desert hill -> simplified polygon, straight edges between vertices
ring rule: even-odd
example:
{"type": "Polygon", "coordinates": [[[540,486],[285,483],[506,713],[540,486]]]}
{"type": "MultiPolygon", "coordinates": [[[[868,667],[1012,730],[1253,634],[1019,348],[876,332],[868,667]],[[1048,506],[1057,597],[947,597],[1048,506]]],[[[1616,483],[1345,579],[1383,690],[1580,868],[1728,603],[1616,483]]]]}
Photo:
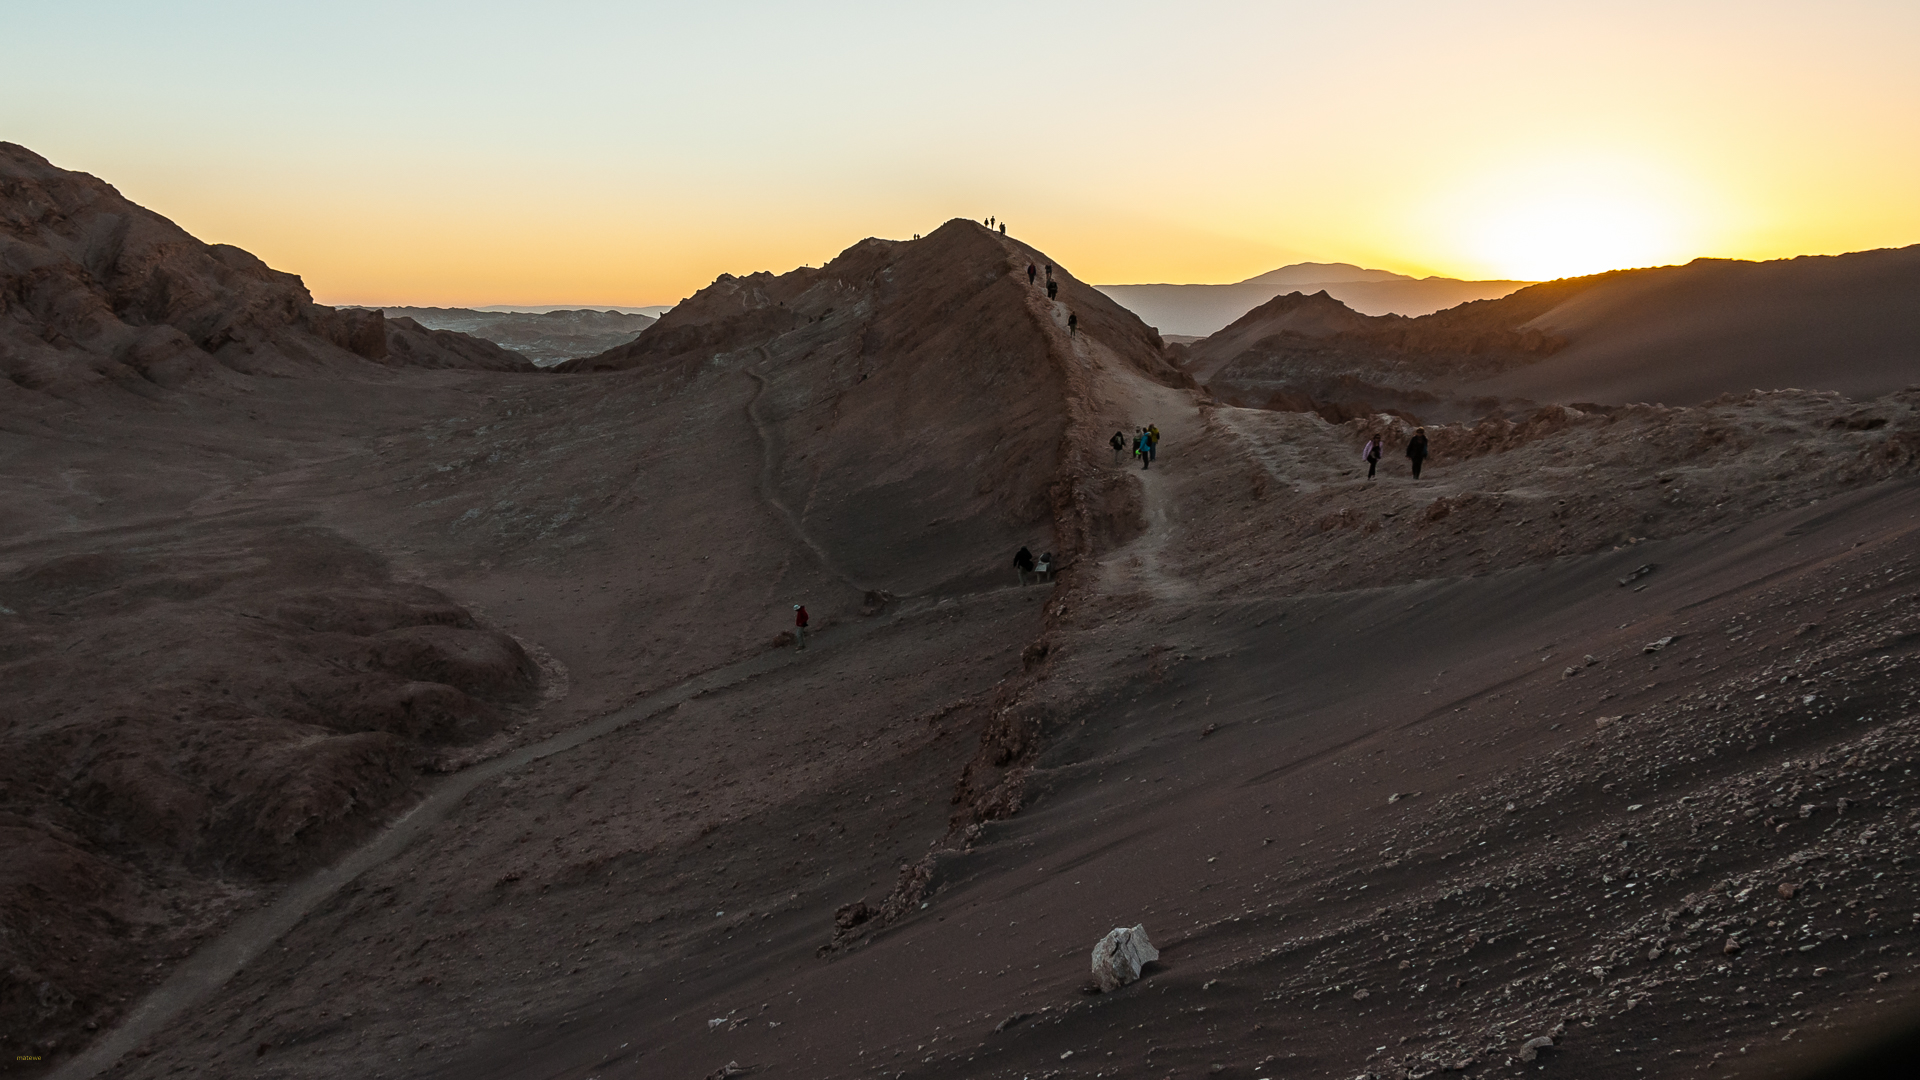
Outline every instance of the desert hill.
{"type": "Polygon", "coordinates": [[[462,308],[388,306],[380,309],[389,318],[409,318],[429,329],[454,331],[497,344],[544,368],[570,359],[597,354],[626,343],[656,320],[654,316],[611,310],[553,308],[540,311],[481,310],[462,308]]]}
{"type": "Polygon", "coordinates": [[[1530,283],[1519,281],[1467,281],[1437,276],[1419,279],[1386,271],[1363,268],[1345,263],[1296,263],[1234,284],[1216,285],[1139,284],[1098,286],[1104,292],[1168,336],[1201,337],[1213,334],[1274,297],[1297,291],[1307,294],[1323,291],[1359,312],[1370,315],[1419,316],[1467,302],[1502,297],[1530,283]]]}
{"type": "MultiPolygon", "coordinates": [[[[0,693],[5,926],[4,1047],[18,1075],[514,1077],[1422,1076],[1545,1067],[1598,1076],[1767,1075],[1866,1036],[1912,1001],[1913,808],[1920,674],[1910,611],[1920,583],[1920,400],[1759,391],[1696,406],[1539,407],[1520,419],[1429,425],[1436,457],[1418,483],[1395,458],[1369,483],[1356,459],[1368,433],[1405,422],[1224,405],[1168,364],[1154,332],[1038,251],[966,221],[911,242],[861,241],[824,268],[722,278],[622,347],[554,374],[340,363],[298,380],[246,373],[77,407],[22,387],[0,433],[0,693]],[[1161,951],[1135,984],[1090,991],[1091,943],[1138,922],[1161,951]],[[1008,560],[1019,543],[1069,556],[1056,580],[1018,583],[1008,560]],[[1150,469],[1108,450],[1106,437],[1154,422],[1165,436],[1150,469]],[[1055,263],[1059,300],[1026,283],[1027,263],[1055,263]],[[790,637],[797,602],[814,616],[805,652],[790,637]]],[[[1418,340],[1460,350],[1533,332],[1468,312],[1418,340]]],[[[1299,332],[1355,333],[1328,296],[1267,314],[1299,332]]]]}
{"type": "Polygon", "coordinates": [[[1920,247],[1760,263],[1700,259],[1686,266],[1624,271],[1534,285],[1501,299],[1476,302],[1418,318],[1360,316],[1324,293],[1278,296],[1187,351],[1186,366],[1196,378],[1237,402],[1303,407],[1322,402],[1342,416],[1386,408],[1433,417],[1476,416],[1506,406],[1559,402],[1694,404],[1731,391],[1801,387],[1868,397],[1904,387],[1920,372],[1920,247]]]}
{"type": "Polygon", "coordinates": [[[342,311],[314,303],[298,277],[273,270],[240,248],[202,243],[162,216],[133,204],[96,177],[59,169],[21,146],[0,142],[0,369],[15,386],[68,395],[106,384],[177,386],[224,371],[292,375],[375,361],[419,366],[523,370],[529,366],[514,355],[478,339],[425,333],[415,324],[387,324],[377,313],[342,311]]]}

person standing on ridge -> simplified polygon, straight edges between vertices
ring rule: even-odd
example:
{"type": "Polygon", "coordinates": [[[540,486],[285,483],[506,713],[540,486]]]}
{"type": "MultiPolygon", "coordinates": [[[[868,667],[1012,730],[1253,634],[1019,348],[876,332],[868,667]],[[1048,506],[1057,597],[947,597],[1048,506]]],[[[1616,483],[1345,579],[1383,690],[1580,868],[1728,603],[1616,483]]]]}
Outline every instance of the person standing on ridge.
{"type": "Polygon", "coordinates": [[[1030,287],[1034,284],[1037,277],[1038,271],[1034,264],[1030,263],[1027,269],[1027,275],[1030,287]]]}
{"type": "Polygon", "coordinates": [[[1116,431],[1110,440],[1110,445],[1114,452],[1114,460],[1117,465],[1120,461],[1122,452],[1125,446],[1125,438],[1121,431],[1116,431]]]}
{"type": "Polygon", "coordinates": [[[1077,314],[1070,312],[1067,322],[1070,336],[1077,334],[1077,314]]]}
{"type": "Polygon", "coordinates": [[[802,651],[806,649],[806,640],[809,617],[807,612],[803,605],[796,603],[793,607],[795,614],[795,627],[794,634],[797,650],[802,651]]]}
{"type": "Polygon", "coordinates": [[[1423,462],[1429,455],[1429,443],[1423,428],[1417,428],[1409,442],[1405,452],[1411,463],[1412,477],[1417,480],[1420,476],[1423,462]]]}
{"type": "Polygon", "coordinates": [[[1013,563],[1016,570],[1019,582],[1023,586],[1028,584],[1028,575],[1034,572],[1035,566],[1034,558],[1028,547],[1022,546],[1014,556],[1013,563]]]}
{"type": "Polygon", "coordinates": [[[1382,454],[1382,438],[1376,434],[1370,436],[1369,440],[1363,449],[1363,459],[1368,465],[1367,477],[1369,481],[1375,479],[1375,471],[1382,454]]]}
{"type": "Polygon", "coordinates": [[[1006,227],[1004,223],[998,223],[997,228],[1002,236],[1006,236],[1006,227]]]}

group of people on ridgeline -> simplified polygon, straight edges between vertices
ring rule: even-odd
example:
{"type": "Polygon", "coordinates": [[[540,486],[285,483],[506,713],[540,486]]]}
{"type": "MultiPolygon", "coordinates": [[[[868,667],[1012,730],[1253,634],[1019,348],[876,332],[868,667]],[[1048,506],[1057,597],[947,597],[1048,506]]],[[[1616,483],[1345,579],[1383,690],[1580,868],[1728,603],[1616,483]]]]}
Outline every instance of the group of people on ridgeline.
{"type": "Polygon", "coordinates": [[[1150,423],[1145,428],[1137,428],[1131,439],[1117,430],[1108,442],[1113,450],[1115,463],[1120,463],[1122,452],[1130,452],[1134,458],[1141,461],[1143,470],[1149,468],[1157,455],[1157,446],[1160,439],[1160,432],[1156,424],[1150,423]]]}
{"type": "MultiPolygon", "coordinates": [[[[1044,264],[1045,286],[1048,299],[1053,300],[1057,298],[1058,292],[1058,284],[1053,275],[1053,267],[1049,264],[1044,264]]],[[[1030,286],[1034,286],[1042,272],[1040,268],[1031,263],[1027,268],[1027,276],[1030,286]]]]}
{"type": "Polygon", "coordinates": [[[996,219],[990,216],[984,219],[984,224],[991,230],[997,226],[999,233],[1004,236],[1006,233],[1006,225],[1002,222],[996,223],[996,219]]]}
{"type": "MultiPolygon", "coordinates": [[[[1416,428],[1404,452],[1410,463],[1412,477],[1417,480],[1421,474],[1423,463],[1429,455],[1429,442],[1423,428],[1416,428]]],[[[1375,479],[1377,466],[1384,452],[1384,435],[1372,434],[1363,449],[1362,456],[1367,465],[1367,480],[1375,479]]]]}
{"type": "Polygon", "coordinates": [[[1057,567],[1055,557],[1051,552],[1044,553],[1036,560],[1028,547],[1022,546],[1014,556],[1013,563],[1020,585],[1027,585],[1033,580],[1050,581],[1057,567]]]}

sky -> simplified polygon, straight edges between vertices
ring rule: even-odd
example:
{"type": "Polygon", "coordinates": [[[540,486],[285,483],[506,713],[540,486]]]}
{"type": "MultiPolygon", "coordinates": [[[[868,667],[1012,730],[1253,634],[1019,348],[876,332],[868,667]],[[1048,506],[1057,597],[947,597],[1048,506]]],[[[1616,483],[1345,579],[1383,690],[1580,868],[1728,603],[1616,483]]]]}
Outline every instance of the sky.
{"type": "Polygon", "coordinates": [[[1540,279],[1709,256],[1762,259],[1920,243],[1920,2],[1392,2],[1388,0],[975,3],[541,2],[0,0],[0,137],[103,179],[207,241],[236,244],[303,278],[322,303],[670,305],[724,273],[815,266],[867,235],[905,239],[955,217],[996,217],[1081,279],[1100,283],[1237,281],[1297,260],[1345,261],[1422,276],[1540,279]]]}

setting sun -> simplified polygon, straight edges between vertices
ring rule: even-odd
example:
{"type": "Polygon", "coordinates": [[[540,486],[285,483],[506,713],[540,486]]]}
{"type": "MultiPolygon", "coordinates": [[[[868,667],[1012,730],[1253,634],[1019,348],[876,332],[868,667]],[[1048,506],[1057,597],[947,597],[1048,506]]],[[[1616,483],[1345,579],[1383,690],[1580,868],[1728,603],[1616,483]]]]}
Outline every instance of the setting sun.
{"type": "Polygon", "coordinates": [[[1685,257],[1674,240],[1676,230],[1670,215],[1653,206],[1603,197],[1546,195],[1492,210],[1476,235],[1472,252],[1501,278],[1541,280],[1588,274],[1616,268],[1651,265],[1685,257]]]}
{"type": "Polygon", "coordinates": [[[1471,267],[1475,272],[1502,279],[1543,280],[1595,273],[1618,268],[1685,262],[1701,252],[1715,230],[1718,207],[1683,179],[1681,170],[1661,167],[1646,154],[1566,157],[1498,167],[1456,184],[1426,210],[1428,226],[1441,249],[1438,262],[1471,267]]]}

